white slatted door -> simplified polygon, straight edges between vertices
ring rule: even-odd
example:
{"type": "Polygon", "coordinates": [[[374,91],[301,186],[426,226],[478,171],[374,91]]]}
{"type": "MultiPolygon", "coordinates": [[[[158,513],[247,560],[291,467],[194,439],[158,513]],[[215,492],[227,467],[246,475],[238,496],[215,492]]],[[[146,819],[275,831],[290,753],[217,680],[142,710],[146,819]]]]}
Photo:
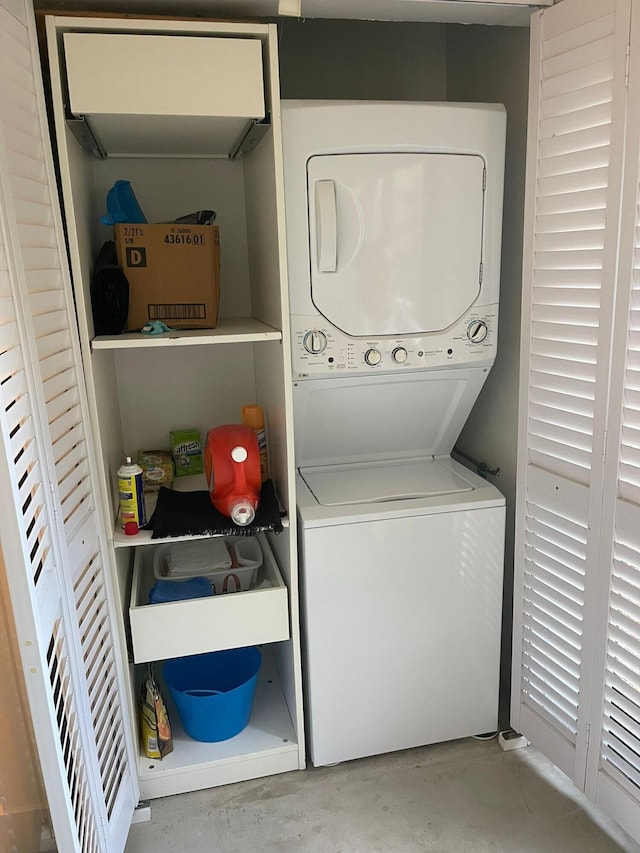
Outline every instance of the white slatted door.
{"type": "Polygon", "coordinates": [[[0,261],[0,352],[2,403],[2,483],[9,510],[0,523],[18,630],[33,665],[26,671],[39,745],[43,744],[43,768],[58,845],[61,850],[122,851],[138,796],[133,730],[128,715],[121,654],[118,648],[104,547],[105,537],[95,499],[93,454],[74,313],[45,121],[32,13],[14,0],[0,5],[0,172],[3,257],[0,261]]]}
{"type": "Polygon", "coordinates": [[[633,11],[627,137],[613,359],[609,432],[602,532],[601,564],[609,570],[601,585],[601,606],[597,622],[599,655],[594,663],[604,675],[600,690],[594,692],[587,792],[635,838],[640,838],[640,110],[636,107],[640,102],[640,11],[633,11]]]}
{"type": "Polygon", "coordinates": [[[514,680],[512,694],[512,723],[583,788],[587,753],[588,705],[591,689],[594,636],[587,628],[593,621],[597,589],[601,495],[610,362],[612,299],[615,279],[625,100],[624,65],[628,23],[628,3],[614,0],[566,0],[533,16],[525,234],[521,388],[526,390],[521,399],[514,611],[514,680]]]}

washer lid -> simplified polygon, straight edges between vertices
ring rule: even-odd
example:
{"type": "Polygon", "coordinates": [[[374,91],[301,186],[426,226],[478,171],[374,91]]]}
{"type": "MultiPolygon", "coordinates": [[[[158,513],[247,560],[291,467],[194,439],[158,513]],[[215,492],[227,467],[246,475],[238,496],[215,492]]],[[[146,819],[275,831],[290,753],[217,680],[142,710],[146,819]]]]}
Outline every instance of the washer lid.
{"type": "Polygon", "coordinates": [[[293,390],[296,464],[298,468],[346,463],[439,457],[449,455],[469,415],[488,373],[487,368],[452,368],[438,370],[299,381],[294,383],[293,390]]]}
{"type": "Polygon", "coordinates": [[[485,159],[480,155],[437,152],[323,154],[310,157],[307,166],[311,296],[313,304],[329,322],[349,336],[362,337],[398,336],[441,331],[455,323],[479,297],[482,277],[482,248],[485,184],[485,159]]]}
{"type": "Polygon", "coordinates": [[[395,462],[363,463],[350,465],[323,466],[300,469],[300,474],[318,502],[324,506],[372,503],[430,497],[474,490],[473,486],[449,468],[442,465],[436,460],[418,459],[395,462]]]}

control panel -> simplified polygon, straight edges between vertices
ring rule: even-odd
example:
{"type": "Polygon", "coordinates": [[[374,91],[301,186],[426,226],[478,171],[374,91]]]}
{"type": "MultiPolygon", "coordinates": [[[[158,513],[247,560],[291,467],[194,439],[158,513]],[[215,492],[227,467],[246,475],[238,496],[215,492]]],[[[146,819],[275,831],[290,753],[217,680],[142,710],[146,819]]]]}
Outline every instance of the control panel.
{"type": "Polygon", "coordinates": [[[378,372],[394,372],[402,370],[417,370],[469,364],[490,366],[495,358],[497,342],[497,305],[489,305],[470,311],[453,326],[443,332],[398,337],[392,336],[373,339],[349,337],[334,327],[320,315],[305,316],[295,315],[291,316],[293,372],[296,379],[345,374],[364,374],[378,372]]]}

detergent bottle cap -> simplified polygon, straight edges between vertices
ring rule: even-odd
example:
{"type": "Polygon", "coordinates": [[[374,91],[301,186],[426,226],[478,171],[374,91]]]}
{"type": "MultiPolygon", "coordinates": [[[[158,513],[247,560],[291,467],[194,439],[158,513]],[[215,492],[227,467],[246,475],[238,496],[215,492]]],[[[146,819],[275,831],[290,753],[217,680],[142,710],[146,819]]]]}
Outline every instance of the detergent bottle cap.
{"type": "Polygon", "coordinates": [[[246,498],[238,498],[229,505],[230,515],[233,522],[240,526],[245,526],[249,524],[254,520],[255,514],[255,510],[251,501],[246,498]]]}
{"type": "Polygon", "coordinates": [[[233,461],[240,463],[247,461],[248,453],[246,448],[240,445],[238,445],[231,450],[231,456],[233,461]]]}

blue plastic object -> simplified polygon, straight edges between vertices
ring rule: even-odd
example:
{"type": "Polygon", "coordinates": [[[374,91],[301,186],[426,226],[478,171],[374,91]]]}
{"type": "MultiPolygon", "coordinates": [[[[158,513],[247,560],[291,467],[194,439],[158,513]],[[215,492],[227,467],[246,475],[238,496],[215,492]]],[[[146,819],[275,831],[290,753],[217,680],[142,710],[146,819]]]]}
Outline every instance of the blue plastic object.
{"type": "Polygon", "coordinates": [[[166,660],[163,670],[164,679],[170,691],[185,732],[195,740],[203,742],[217,742],[229,739],[242,731],[249,722],[257,680],[262,660],[258,647],[247,647],[166,660]]]}
{"type": "Polygon", "coordinates": [[[179,581],[173,581],[157,580],[149,592],[149,604],[155,604],[210,596],[214,594],[214,590],[210,581],[205,577],[195,577],[187,580],[179,581]]]}
{"type": "Polygon", "coordinates": [[[174,330],[161,321],[150,321],[141,328],[141,333],[149,335],[156,335],[167,332],[174,330]]]}
{"type": "Polygon", "coordinates": [[[140,207],[129,181],[117,180],[107,195],[107,214],[100,217],[103,225],[113,225],[120,223],[145,224],[147,220],[140,207]]]}

